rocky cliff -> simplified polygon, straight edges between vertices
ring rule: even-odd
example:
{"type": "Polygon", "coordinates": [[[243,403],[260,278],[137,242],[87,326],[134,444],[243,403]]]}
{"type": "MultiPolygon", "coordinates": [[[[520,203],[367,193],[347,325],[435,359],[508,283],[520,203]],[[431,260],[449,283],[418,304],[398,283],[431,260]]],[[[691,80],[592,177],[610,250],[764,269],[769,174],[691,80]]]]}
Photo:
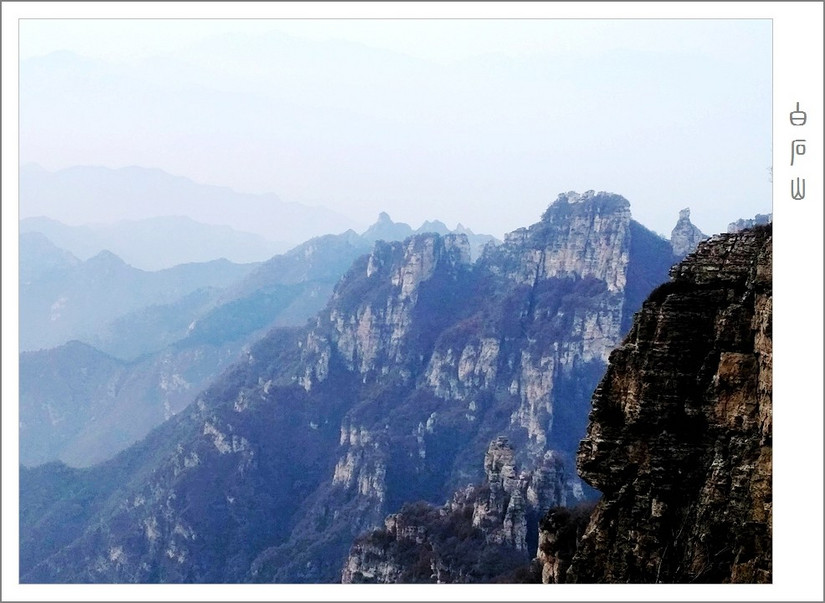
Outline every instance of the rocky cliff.
{"type": "Polygon", "coordinates": [[[539,549],[545,565],[544,580],[551,582],[771,582],[772,334],[772,233],[770,225],[712,238],[671,271],[671,281],[657,288],[645,303],[624,343],[611,354],[609,366],[593,397],[587,433],[579,448],[577,460],[581,477],[603,494],[575,546],[569,546],[571,522],[549,516],[543,521],[539,549]],[[554,544],[564,539],[565,528],[569,544],[560,548],[554,544]]]}
{"type": "Polygon", "coordinates": [[[772,214],[756,214],[754,218],[748,218],[740,219],[734,222],[729,223],[727,230],[728,233],[734,233],[757,226],[768,224],[772,222],[772,214]]]}
{"type": "Polygon", "coordinates": [[[469,243],[463,234],[420,234],[401,242],[377,241],[372,252],[357,259],[337,286],[327,306],[303,328],[273,330],[185,410],[108,464],[76,476],[90,486],[75,490],[65,472],[51,467],[21,473],[21,493],[33,511],[21,519],[23,581],[317,582],[338,581],[351,544],[358,535],[384,525],[384,518],[410,501],[441,502],[487,478],[487,495],[473,499],[470,527],[522,556],[535,549],[535,530],[527,530],[521,515],[532,505],[572,504],[587,492],[573,475],[572,457],[585,428],[588,403],[612,349],[649,289],[665,278],[672,256],[669,243],[631,220],[628,202],[617,194],[562,194],[535,225],[513,232],[500,246],[488,245],[476,263],[470,262],[469,243]],[[488,453],[489,442],[505,435],[511,449],[488,453]]]}
{"type": "MultiPolygon", "coordinates": [[[[325,305],[335,284],[355,258],[372,248],[353,231],[313,239],[260,265],[247,267],[233,279],[224,276],[222,284],[233,283],[227,288],[201,288],[169,304],[152,303],[107,323],[108,314],[94,311],[95,307],[77,299],[75,311],[94,323],[98,334],[83,338],[94,347],[75,341],[50,349],[20,354],[20,463],[30,466],[55,460],[83,468],[108,459],[187,406],[204,389],[241,356],[243,349],[262,337],[271,327],[303,324],[325,305]]],[[[34,273],[33,265],[42,265],[39,274],[32,274],[32,282],[59,285],[68,275],[55,279],[55,269],[42,269],[58,263],[54,258],[30,253],[22,254],[21,259],[29,258],[29,273],[34,273]]],[[[153,289],[130,277],[111,295],[131,298],[130,304],[150,302],[153,289]]],[[[126,275],[139,274],[145,279],[159,279],[163,273],[146,273],[122,265],[126,275]]],[[[162,272],[192,272],[199,267],[185,266],[162,272]]],[[[156,302],[175,293],[164,290],[156,302]]],[[[215,269],[224,270],[226,262],[215,262],[215,269]]],[[[195,275],[210,271],[199,268],[195,275]]]]}
{"type": "Polygon", "coordinates": [[[521,469],[516,462],[514,449],[506,437],[500,436],[491,442],[483,460],[485,477],[482,483],[458,490],[441,508],[422,502],[407,505],[384,520],[384,527],[369,532],[356,539],[348,554],[341,576],[343,583],[471,583],[512,580],[517,573],[525,574],[536,543],[527,544],[540,513],[551,504],[571,504],[582,496],[576,481],[558,455],[548,451],[540,465],[530,472],[521,469]]]}
{"type": "MultiPolygon", "coordinates": [[[[400,240],[414,234],[409,225],[395,223],[385,213],[362,236],[350,230],[340,234],[319,236],[257,265],[235,266],[224,260],[200,265],[181,266],[155,273],[134,269],[107,252],[92,261],[82,262],[35,231],[21,235],[21,341],[23,349],[61,343],[73,336],[96,349],[85,349],[77,342],[21,354],[21,463],[28,466],[59,460],[73,466],[89,466],[109,458],[188,405],[194,397],[238,359],[243,349],[274,327],[303,325],[325,307],[337,282],[358,257],[370,252],[377,240],[400,240]],[[92,368],[88,358],[94,355],[107,359],[92,368]]],[[[461,227],[475,249],[494,239],[488,235],[475,235],[461,227]]],[[[450,232],[441,222],[425,222],[416,232],[450,232]]]]}
{"type": "Polygon", "coordinates": [[[674,254],[679,258],[683,258],[695,250],[699,243],[708,237],[690,221],[690,208],[685,208],[679,212],[679,217],[677,223],[671,233],[671,244],[674,254]]]}

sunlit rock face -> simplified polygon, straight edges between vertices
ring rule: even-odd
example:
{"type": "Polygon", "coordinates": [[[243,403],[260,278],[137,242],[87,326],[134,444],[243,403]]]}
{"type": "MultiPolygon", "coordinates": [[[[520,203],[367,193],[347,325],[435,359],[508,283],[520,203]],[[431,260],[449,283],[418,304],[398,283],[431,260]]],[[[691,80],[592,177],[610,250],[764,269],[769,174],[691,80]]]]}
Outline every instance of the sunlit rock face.
{"type": "MultiPolygon", "coordinates": [[[[63,525],[60,513],[22,532],[35,553],[25,559],[23,574],[29,580],[54,581],[82,575],[88,581],[194,581],[327,582],[340,580],[353,541],[414,500],[440,504],[472,489],[455,521],[477,535],[489,550],[521,563],[533,556],[539,538],[534,525],[549,506],[574,504],[589,495],[573,469],[575,450],[585,431],[589,401],[610,356],[647,292],[665,279],[673,258],[669,243],[631,220],[628,201],[615,194],[587,192],[562,194],[535,225],[511,233],[501,245],[488,245],[474,263],[465,234],[420,233],[401,242],[377,241],[370,252],[357,259],[336,286],[328,305],[302,328],[273,330],[187,408],[106,469],[124,477],[117,482],[104,480],[102,468],[85,475],[97,496],[59,543],[38,538],[48,526],[63,525]],[[140,496],[145,503],[137,507],[110,502],[140,496]],[[99,563],[97,550],[115,550],[114,560],[99,563]],[[194,541],[181,540],[176,524],[198,535],[194,541]]],[[[436,580],[471,579],[455,563],[436,565],[436,580]]],[[[389,562],[361,573],[383,579],[398,578],[389,562]]],[[[23,475],[25,484],[39,480],[37,472],[23,475]]]]}
{"type": "Polygon", "coordinates": [[[518,466],[514,449],[506,437],[500,436],[491,442],[483,458],[485,476],[482,483],[457,490],[443,506],[433,506],[422,502],[405,505],[400,511],[385,518],[384,525],[357,538],[350,549],[342,570],[341,581],[345,583],[391,583],[404,582],[427,583],[466,583],[514,580],[517,572],[529,563],[533,550],[528,548],[527,532],[534,532],[539,515],[549,505],[561,500],[575,500],[581,493],[573,492],[564,464],[549,451],[540,467],[529,473],[518,466]]]}
{"type": "Polygon", "coordinates": [[[576,546],[556,547],[564,523],[544,519],[540,540],[545,543],[545,582],[770,582],[772,578],[772,231],[769,225],[715,237],[701,244],[693,255],[671,270],[671,281],[656,289],[645,303],[623,343],[611,355],[608,370],[594,394],[588,429],[577,454],[580,476],[603,494],[576,546]]]}

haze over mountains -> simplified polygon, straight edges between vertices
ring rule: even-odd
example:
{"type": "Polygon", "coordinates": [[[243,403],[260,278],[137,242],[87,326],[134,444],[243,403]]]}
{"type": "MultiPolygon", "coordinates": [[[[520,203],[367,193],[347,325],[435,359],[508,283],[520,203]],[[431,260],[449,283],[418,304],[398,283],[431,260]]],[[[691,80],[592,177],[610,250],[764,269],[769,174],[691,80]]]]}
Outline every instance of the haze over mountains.
{"type": "Polygon", "coordinates": [[[254,234],[237,231],[225,226],[203,224],[183,216],[160,216],[141,220],[119,221],[111,223],[84,224],[72,226],[50,218],[42,217],[24,218],[20,223],[20,233],[41,233],[57,246],[70,252],[80,260],[86,260],[104,250],[110,251],[135,268],[150,271],[160,270],[187,263],[208,262],[222,257],[235,263],[249,263],[263,261],[276,254],[285,252],[290,246],[284,242],[276,242],[254,234]]]}
{"type": "Polygon", "coordinates": [[[770,582],[772,578],[772,313],[771,144],[773,27],[768,19],[592,19],[583,19],[20,19],[18,34],[19,164],[19,216],[19,356],[19,411],[7,425],[19,433],[17,526],[19,561],[20,590],[96,584],[143,585],[265,583],[412,582],[770,582]]]}
{"type": "MultiPolygon", "coordinates": [[[[109,43],[92,50],[99,25],[73,48],[29,54],[20,62],[21,162],[35,162],[54,170],[74,165],[145,166],[246,192],[274,192],[283,200],[328,207],[366,226],[381,209],[411,224],[435,218],[498,236],[530,222],[545,208],[547,191],[578,189],[619,190],[634,200],[636,217],[657,232],[668,232],[675,210],[689,204],[704,231],[721,231],[727,222],[770,207],[770,27],[756,20],[738,23],[658,21],[599,22],[454,20],[436,24],[388,21],[380,27],[407,35],[417,26],[429,50],[449,54],[447,30],[455,30],[457,39],[473,38],[480,52],[454,60],[431,60],[373,44],[335,38],[349,23],[318,22],[312,26],[329,34],[312,38],[280,30],[280,23],[251,23],[252,33],[243,33],[242,22],[228,26],[237,30],[186,42],[166,32],[156,37],[173,37],[174,52],[144,42],[124,55],[109,43]],[[513,53],[500,52],[501,40],[517,37],[521,28],[533,42],[513,53]]],[[[155,42],[151,23],[129,24],[131,37],[144,30],[155,42]]],[[[259,233],[245,226],[229,224],[236,229],[259,233]]]]}
{"type": "MultiPolygon", "coordinates": [[[[246,347],[275,326],[300,326],[325,305],[336,283],[357,257],[369,252],[376,240],[401,240],[415,233],[408,224],[393,222],[385,212],[362,236],[351,230],[340,234],[315,237],[289,251],[257,264],[234,264],[224,260],[185,264],[154,272],[137,270],[106,249],[85,262],[55,245],[41,232],[23,232],[20,241],[20,287],[21,411],[21,461],[28,466],[57,459],[81,467],[106,459],[182,409],[246,347]]],[[[460,232],[472,242],[472,254],[477,254],[481,246],[493,240],[489,235],[476,235],[464,228],[460,232]]],[[[44,225],[61,234],[73,230],[51,220],[26,220],[29,227],[44,225]]],[[[441,222],[427,222],[416,232],[450,232],[441,222]]],[[[187,239],[183,235],[166,239],[169,245],[187,239]]],[[[128,233],[133,223],[122,223],[121,228],[128,233]]]]}
{"type": "MultiPolygon", "coordinates": [[[[561,575],[551,559],[547,570],[526,569],[541,539],[554,538],[535,528],[547,508],[575,506],[598,496],[579,479],[572,460],[585,430],[591,394],[647,294],[666,278],[669,268],[704,238],[683,209],[669,242],[632,219],[628,201],[617,194],[589,192],[561,194],[536,223],[497,241],[432,220],[416,231],[383,213],[367,231],[320,236],[259,264],[214,263],[229,275],[198,287],[206,265],[189,264],[158,272],[138,271],[107,251],[83,262],[34,231],[23,235],[21,253],[22,290],[46,300],[63,291],[48,320],[56,323],[85,284],[90,300],[133,287],[164,301],[123,312],[97,332],[97,343],[123,358],[78,341],[21,355],[21,581],[26,582],[161,582],[518,581],[561,575]],[[150,284],[160,277],[167,289],[154,293],[150,284]],[[90,468],[74,470],[52,459],[90,468]]],[[[712,277],[725,248],[719,243],[701,266],[712,277]]],[[[771,571],[762,554],[752,559],[761,582],[771,571]]]]}
{"type": "Polygon", "coordinates": [[[22,351],[54,346],[74,338],[89,338],[101,332],[110,321],[146,306],[174,303],[199,290],[225,287],[251,271],[254,264],[234,264],[224,259],[218,259],[208,262],[184,264],[154,272],[143,271],[129,265],[110,251],[102,250],[84,262],[52,243],[41,233],[29,232],[20,236],[20,344],[22,351]]]}
{"type": "Polygon", "coordinates": [[[285,202],[273,194],[258,195],[238,193],[228,188],[201,184],[160,170],[134,166],[117,169],[79,165],[52,173],[35,164],[26,164],[20,170],[20,218],[46,217],[74,226],[86,225],[82,231],[58,230],[55,226],[41,223],[24,224],[25,230],[48,228],[57,241],[82,257],[99,242],[104,245],[116,244],[123,256],[132,256],[145,270],[187,261],[201,261],[225,256],[214,253],[234,254],[233,248],[247,247],[235,261],[249,261],[250,254],[259,261],[318,235],[341,232],[359,225],[346,216],[328,209],[285,202]],[[178,249],[168,243],[163,249],[171,258],[165,262],[161,253],[146,258],[153,245],[163,242],[163,230],[173,230],[185,239],[178,241],[178,249]],[[198,226],[194,222],[220,227],[211,229],[198,226]],[[79,223],[78,219],[95,223],[91,225],[79,223]],[[133,224],[117,224],[125,220],[133,224]],[[204,251],[194,251],[202,245],[204,251]]]}
{"type": "MultiPolygon", "coordinates": [[[[110,251],[134,267],[144,270],[158,270],[186,263],[203,262],[224,258],[236,263],[264,261],[314,237],[362,229],[354,220],[322,207],[313,207],[279,201],[278,196],[241,194],[227,188],[204,185],[154,169],[132,167],[115,170],[99,167],[79,166],[51,173],[34,164],[28,164],[20,170],[20,233],[38,232],[46,236],[51,242],[84,261],[104,250],[110,251]],[[79,216],[95,216],[91,223],[78,223],[79,216]]],[[[450,228],[438,220],[427,221],[416,230],[405,224],[392,222],[386,212],[381,212],[379,220],[362,234],[369,240],[402,238],[416,232],[450,233],[450,228]]],[[[468,234],[476,258],[485,243],[493,239],[492,235],[477,235],[459,223],[456,230],[468,234]]]]}
{"type": "MultiPolygon", "coordinates": [[[[547,506],[585,497],[569,461],[584,427],[589,396],[603,370],[609,352],[629,325],[634,311],[675,260],[670,243],[631,220],[628,202],[618,195],[591,192],[562,194],[537,224],[512,232],[501,245],[488,245],[474,263],[466,234],[419,233],[399,242],[378,240],[348,268],[325,307],[304,327],[273,330],[248,348],[236,364],[201,394],[192,385],[195,403],[171,417],[142,442],[92,471],[84,519],[71,530],[59,528],[62,512],[56,509],[25,538],[27,579],[52,581],[66,579],[162,581],[336,581],[353,538],[410,499],[441,500],[458,487],[482,477],[479,457],[495,435],[508,435],[532,490],[517,522],[535,518],[547,506]],[[42,529],[61,529],[63,550],[33,544],[42,529]],[[230,535],[229,544],[218,546],[218,527],[230,535]],[[175,551],[169,563],[156,556],[159,550],[175,551]],[[170,516],[156,506],[174,498],[170,516]],[[92,561],[100,550],[108,551],[109,562],[92,561]],[[123,480],[134,485],[121,492],[116,484],[123,480]],[[106,503],[111,496],[135,504],[106,503]],[[228,488],[202,487],[217,480],[228,488]]],[[[287,274],[299,257],[317,257],[326,240],[337,243],[332,255],[363,238],[345,234],[315,240],[256,269],[259,275],[248,301],[263,292],[261,275],[287,274]]],[[[191,341],[208,314],[173,349],[190,356],[197,346],[225,344],[236,320],[214,320],[205,337],[191,341]]],[[[122,364],[110,361],[95,363],[105,374],[97,391],[116,400],[122,364]]],[[[38,498],[51,491],[62,498],[54,464],[25,473],[24,483],[46,479],[38,498]]],[[[167,391],[188,382],[182,370],[166,379],[167,391]]],[[[382,215],[374,230],[403,230],[382,215]]],[[[63,356],[90,357],[88,347],[63,356]]],[[[113,425],[125,424],[121,409],[114,416],[113,425]]],[[[31,410],[49,413],[42,399],[31,410]]],[[[38,385],[51,381],[41,370],[38,385]]],[[[523,544],[526,534],[510,536],[523,544]]]]}

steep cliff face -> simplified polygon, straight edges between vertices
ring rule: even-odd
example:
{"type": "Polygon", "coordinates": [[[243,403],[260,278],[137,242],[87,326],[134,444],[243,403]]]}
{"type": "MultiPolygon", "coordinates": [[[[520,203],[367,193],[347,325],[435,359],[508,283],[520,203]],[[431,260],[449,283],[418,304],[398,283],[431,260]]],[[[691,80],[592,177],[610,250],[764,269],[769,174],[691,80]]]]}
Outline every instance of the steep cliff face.
{"type": "MultiPolygon", "coordinates": [[[[624,318],[636,309],[626,278],[639,264],[654,266],[660,280],[669,265],[670,256],[663,241],[649,253],[630,253],[635,239],[653,241],[656,237],[642,228],[635,233],[628,202],[618,195],[591,192],[562,194],[547,210],[539,223],[508,234],[503,244],[487,248],[477,266],[475,287],[479,294],[500,300],[497,308],[489,306],[475,312],[438,339],[425,371],[426,386],[440,399],[463,404],[468,417],[479,417],[489,406],[488,396],[511,401],[509,435],[519,451],[537,462],[547,449],[572,450],[576,444],[567,439],[570,432],[581,432],[583,412],[574,407],[582,392],[577,391],[583,373],[593,378],[603,367],[610,350],[620,339],[624,318]],[[559,407],[553,401],[566,396],[570,404],[559,407]]],[[[479,445],[471,452],[476,455],[484,449],[479,445]]]]}
{"type": "Polygon", "coordinates": [[[468,486],[458,491],[441,508],[421,502],[405,505],[399,512],[386,517],[383,527],[358,537],[351,547],[342,572],[342,583],[466,583],[506,580],[529,564],[532,551],[528,549],[528,526],[534,525],[548,502],[574,500],[576,495],[571,490],[574,481],[562,461],[549,451],[540,467],[531,472],[523,470],[516,464],[515,451],[505,436],[501,436],[492,441],[484,457],[485,480],[480,484],[468,486]]]}
{"type": "Polygon", "coordinates": [[[590,276],[605,281],[610,292],[624,290],[629,253],[630,203],[621,196],[600,192],[588,191],[582,195],[572,192],[560,195],[544,213],[540,222],[528,228],[522,228],[506,235],[504,244],[488,251],[488,255],[496,260],[491,270],[496,273],[508,273],[517,283],[532,285],[538,281],[555,277],[576,276],[583,278],[590,276]]]}
{"type": "Polygon", "coordinates": [[[580,542],[584,531],[588,524],[594,503],[590,502],[571,507],[554,507],[547,511],[539,524],[539,539],[535,560],[540,568],[540,578],[542,583],[560,584],[567,581],[569,567],[580,542]]]}
{"type": "MultiPolygon", "coordinates": [[[[83,341],[112,357],[92,368],[86,358],[93,352],[76,353],[77,344],[21,354],[21,463],[30,466],[56,460],[75,466],[89,466],[109,458],[188,405],[193,398],[242,355],[242,351],[275,326],[302,326],[325,307],[337,282],[357,258],[372,251],[376,237],[392,241],[413,233],[407,224],[395,224],[386,215],[362,236],[352,231],[314,238],[257,266],[235,266],[224,260],[151,273],[134,270],[110,254],[103,254],[94,262],[82,262],[55,246],[39,233],[25,233],[21,241],[21,292],[30,320],[21,317],[21,338],[32,337],[35,327],[50,334],[83,335],[83,341]],[[106,311],[98,311],[100,282],[108,283],[106,311]],[[49,320],[41,313],[38,324],[32,311],[47,301],[49,320]],[[86,331],[75,329],[80,318],[88,323],[86,331]],[[83,295],[70,292],[82,281],[83,295]],[[68,318],[71,328],[64,332],[61,326],[68,318]],[[115,300],[118,293],[129,300],[115,300]]],[[[442,223],[425,223],[419,231],[448,231],[442,223]]]]}
{"type": "MultiPolygon", "coordinates": [[[[655,290],[645,303],[624,343],[612,353],[608,370],[594,395],[587,434],[577,453],[581,477],[603,493],[565,573],[549,569],[544,573],[548,582],[771,582],[772,337],[771,228],[767,226],[712,238],[671,272],[672,280],[655,290]]],[[[556,538],[552,521],[543,523],[543,541],[556,538]]]]}
{"type": "MultiPolygon", "coordinates": [[[[585,427],[588,402],[612,349],[650,284],[663,281],[672,256],[669,243],[631,221],[627,201],[615,194],[562,195],[534,226],[517,231],[472,264],[465,235],[420,234],[401,242],[377,242],[371,253],[356,260],[338,285],[328,305],[305,328],[273,331],[157,435],[107,464],[125,486],[108,482],[93,498],[80,532],[65,547],[40,539],[45,528],[58,529],[65,511],[49,513],[49,521],[23,525],[24,545],[37,549],[23,566],[24,579],[51,581],[248,581],[315,582],[337,581],[354,537],[382,525],[385,517],[411,500],[442,501],[487,478],[488,488],[474,487],[469,526],[490,546],[500,546],[522,558],[536,547],[533,510],[581,500],[586,493],[573,474],[572,458],[585,427]],[[509,449],[488,452],[489,442],[507,436],[509,449]]],[[[80,496],[56,482],[53,498],[80,496]]],[[[36,471],[25,475],[24,484],[45,482],[36,471]]],[[[104,471],[92,469],[89,481],[104,471]]]]}
{"type": "MultiPolygon", "coordinates": [[[[490,445],[484,458],[485,479],[481,488],[469,485],[465,492],[473,494],[472,524],[484,533],[486,542],[500,544],[521,552],[528,551],[528,527],[533,525],[538,514],[549,505],[572,503],[583,498],[580,484],[572,474],[568,474],[564,463],[557,453],[547,451],[539,463],[530,463],[531,471],[518,467],[514,450],[505,436],[498,436],[490,445]]],[[[471,498],[465,495],[466,501],[471,498]]]]}
{"type": "MultiPolygon", "coordinates": [[[[363,279],[352,283],[353,287],[342,287],[334,294],[329,311],[322,314],[317,321],[318,330],[326,330],[326,347],[332,346],[344,361],[348,369],[358,373],[364,383],[392,376],[400,384],[408,384],[414,375],[408,367],[420,365],[422,352],[427,352],[428,342],[420,340],[429,335],[421,329],[423,320],[447,322],[458,312],[457,293],[452,286],[469,273],[470,260],[468,239],[461,235],[428,235],[413,237],[402,243],[379,242],[367,259],[363,279]],[[442,300],[429,299],[431,293],[421,291],[444,280],[442,300]],[[425,306],[429,303],[438,303],[437,313],[427,315],[425,306]],[[413,330],[422,331],[410,337],[413,330]]],[[[312,379],[306,385],[311,387],[312,379]]]]}

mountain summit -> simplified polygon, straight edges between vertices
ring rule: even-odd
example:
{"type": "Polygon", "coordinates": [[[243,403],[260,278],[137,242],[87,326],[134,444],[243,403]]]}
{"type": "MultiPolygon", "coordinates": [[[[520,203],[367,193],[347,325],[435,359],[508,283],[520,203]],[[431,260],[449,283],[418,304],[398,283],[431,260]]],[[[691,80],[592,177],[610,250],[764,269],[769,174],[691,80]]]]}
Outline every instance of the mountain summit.
{"type": "MultiPolygon", "coordinates": [[[[78,473],[51,465],[21,471],[21,575],[23,582],[327,582],[339,580],[350,545],[359,534],[383,525],[385,516],[418,499],[440,504],[468,484],[501,479],[497,461],[483,462],[492,440],[507,438],[492,456],[509,458],[530,483],[543,485],[508,512],[527,521],[551,506],[586,498],[589,492],[574,475],[573,456],[585,428],[590,396],[609,358],[649,289],[665,279],[673,258],[669,244],[631,219],[628,202],[618,195],[595,193],[556,200],[538,223],[509,234],[501,245],[487,245],[478,261],[471,263],[469,242],[465,234],[418,234],[401,241],[377,241],[371,252],[354,261],[324,309],[303,328],[273,330],[187,408],[110,462],[78,473]]],[[[505,530],[520,556],[536,548],[536,531],[505,530]]],[[[512,483],[503,490],[509,497],[522,490],[512,483]]]]}
{"type": "Polygon", "coordinates": [[[673,249],[673,253],[679,258],[683,258],[694,250],[701,241],[709,237],[700,231],[690,220],[690,208],[680,209],[678,221],[671,233],[671,245],[673,249]]]}

